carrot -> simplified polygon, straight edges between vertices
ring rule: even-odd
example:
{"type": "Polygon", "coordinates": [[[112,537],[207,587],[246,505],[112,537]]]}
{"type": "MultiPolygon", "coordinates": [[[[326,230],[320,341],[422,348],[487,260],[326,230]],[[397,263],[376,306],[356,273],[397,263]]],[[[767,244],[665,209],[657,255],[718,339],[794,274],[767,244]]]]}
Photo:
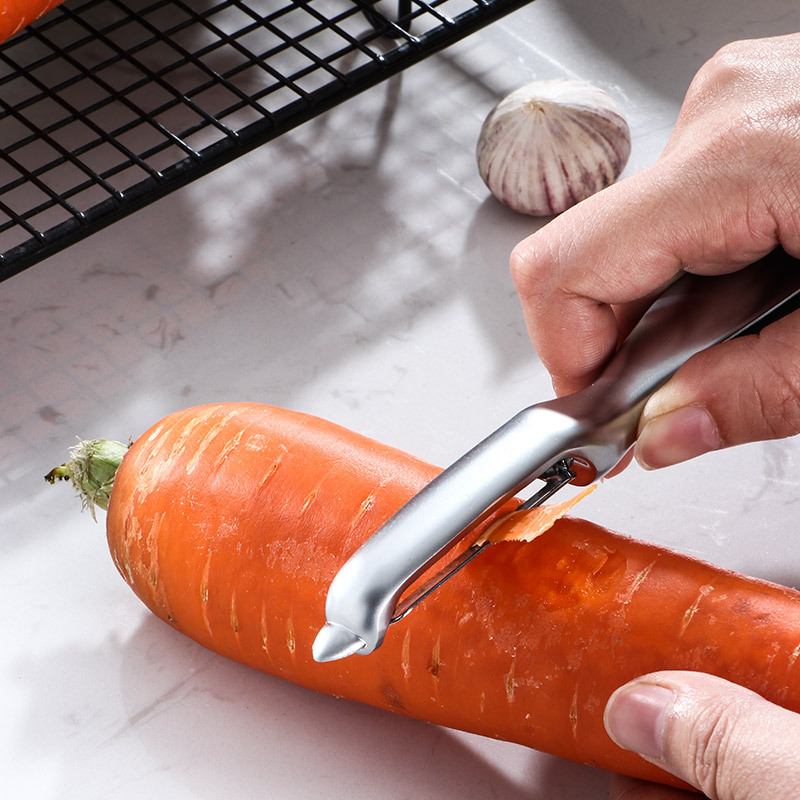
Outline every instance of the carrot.
{"type": "Polygon", "coordinates": [[[64,0],[5,0],[0,11],[0,42],[4,41],[17,33],[29,24],[61,3],[64,0]]]}
{"type": "Polygon", "coordinates": [[[735,681],[788,708],[800,712],[800,592],[739,575],[673,552],[613,533],[587,521],[566,517],[533,541],[515,541],[514,527],[529,528],[532,512],[508,516],[491,546],[402,621],[391,626],[382,647],[372,654],[319,665],[311,657],[312,642],[324,619],[324,601],[329,582],[347,557],[385,519],[438,472],[434,466],[317,418],[257,404],[221,404],[183,410],[157,423],[124,453],[108,502],[107,535],[114,564],[138,596],[161,620],[219,654],[310,688],[462,730],[499,738],[628,775],[677,784],[673,777],[612,743],[603,728],[603,709],[612,691],[635,676],[658,669],[702,670],[735,681]]]}

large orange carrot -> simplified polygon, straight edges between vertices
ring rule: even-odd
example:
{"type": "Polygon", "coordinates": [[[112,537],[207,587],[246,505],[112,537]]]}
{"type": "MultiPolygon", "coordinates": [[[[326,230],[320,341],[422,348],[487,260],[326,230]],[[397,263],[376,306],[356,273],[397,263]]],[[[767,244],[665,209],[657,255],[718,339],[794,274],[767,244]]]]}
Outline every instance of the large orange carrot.
{"type": "Polygon", "coordinates": [[[123,457],[109,501],[107,536],[116,567],[146,605],[169,625],[224,656],[311,688],[448,726],[519,743],[610,770],[675,784],[674,778],[611,743],[602,724],[603,707],[613,690],[636,675],[659,669],[701,669],[740,683],[787,707],[800,711],[800,593],[728,572],[668,550],[617,535],[583,520],[564,518],[535,541],[495,543],[400,623],[391,626],[383,646],[373,654],[320,665],[312,660],[311,644],[323,621],[326,586],[349,554],[387,517],[436,474],[437,469],[403,453],[316,418],[255,404],[224,404],[189,409],[167,417],[142,436],[123,457]]]}
{"type": "Polygon", "coordinates": [[[0,10],[0,42],[4,41],[19,32],[23,28],[61,3],[64,0],[5,0],[0,10]]]}

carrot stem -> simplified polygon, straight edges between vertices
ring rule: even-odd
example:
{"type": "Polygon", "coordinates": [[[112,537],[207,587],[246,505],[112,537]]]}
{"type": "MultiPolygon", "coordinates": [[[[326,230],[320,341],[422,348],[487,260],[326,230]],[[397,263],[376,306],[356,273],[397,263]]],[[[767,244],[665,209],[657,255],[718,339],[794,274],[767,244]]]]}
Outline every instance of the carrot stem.
{"type": "Polygon", "coordinates": [[[95,505],[107,511],[110,496],[117,470],[130,446],[111,440],[98,439],[85,441],[81,440],[70,451],[70,460],[50,471],[44,478],[50,483],[54,483],[58,480],[67,480],[73,484],[81,500],[83,509],[88,508],[95,519],[95,505]]]}

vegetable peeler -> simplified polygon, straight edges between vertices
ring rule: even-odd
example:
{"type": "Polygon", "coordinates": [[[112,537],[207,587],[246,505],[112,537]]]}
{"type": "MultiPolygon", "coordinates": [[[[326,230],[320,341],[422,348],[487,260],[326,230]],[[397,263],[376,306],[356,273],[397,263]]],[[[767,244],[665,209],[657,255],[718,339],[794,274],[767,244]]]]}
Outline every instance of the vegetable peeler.
{"type": "Polygon", "coordinates": [[[389,625],[397,622],[487,546],[475,542],[418,588],[413,583],[444,557],[475,523],[539,478],[545,482],[522,506],[536,507],[569,482],[586,483],[602,478],[621,461],[634,443],[640,415],[647,399],[691,356],[715,344],[757,331],[800,306],[800,263],[779,248],[747,268],[712,278],[684,273],[656,298],[594,383],[579,392],[526,407],[436,477],[404,505],[349,557],[331,582],[325,603],[326,622],[313,643],[313,658],[322,663],[355,654],[367,655],[381,645],[389,625]]]}

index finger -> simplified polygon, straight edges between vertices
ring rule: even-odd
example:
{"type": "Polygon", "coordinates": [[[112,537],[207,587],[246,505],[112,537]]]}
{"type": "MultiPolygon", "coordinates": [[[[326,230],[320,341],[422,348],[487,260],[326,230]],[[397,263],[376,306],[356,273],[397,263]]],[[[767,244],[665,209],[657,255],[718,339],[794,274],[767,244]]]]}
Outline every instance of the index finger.
{"type": "Polygon", "coordinates": [[[708,191],[711,187],[667,159],[598,193],[559,216],[515,247],[511,259],[512,271],[531,339],[559,395],[582,389],[594,379],[649,299],[662,290],[683,270],[708,274],[727,272],[752,262],[775,246],[767,237],[752,232],[745,203],[732,191],[708,191]]]}

